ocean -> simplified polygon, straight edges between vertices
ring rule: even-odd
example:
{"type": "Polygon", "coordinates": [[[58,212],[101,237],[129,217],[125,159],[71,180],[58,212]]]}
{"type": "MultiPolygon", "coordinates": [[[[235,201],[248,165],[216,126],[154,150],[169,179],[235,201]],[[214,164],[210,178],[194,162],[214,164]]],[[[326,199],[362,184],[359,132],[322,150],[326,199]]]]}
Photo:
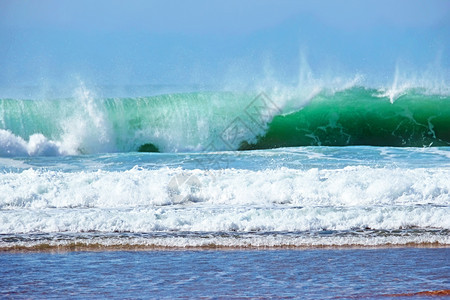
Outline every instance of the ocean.
{"type": "Polygon", "coordinates": [[[415,88],[392,90],[360,86],[294,91],[241,92],[229,91],[181,91],[103,98],[82,85],[70,97],[0,98],[0,260],[2,264],[1,295],[22,297],[72,294],[82,295],[138,297],[142,291],[161,299],[170,297],[172,292],[189,297],[293,297],[302,295],[307,298],[372,297],[449,289],[450,251],[450,98],[446,92],[415,88]],[[107,272],[97,279],[99,272],[107,272]]]}

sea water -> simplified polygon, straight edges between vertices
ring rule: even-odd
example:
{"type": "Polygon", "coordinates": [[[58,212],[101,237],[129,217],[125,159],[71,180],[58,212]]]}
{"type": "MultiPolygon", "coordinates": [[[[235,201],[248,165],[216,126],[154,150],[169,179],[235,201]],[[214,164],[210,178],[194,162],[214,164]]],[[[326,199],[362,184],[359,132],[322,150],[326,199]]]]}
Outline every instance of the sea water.
{"type": "Polygon", "coordinates": [[[0,189],[1,203],[0,244],[2,248],[44,245],[53,246],[77,243],[111,245],[136,245],[174,247],[230,246],[235,247],[260,246],[333,246],[358,245],[365,246],[424,244],[449,245],[450,213],[449,201],[450,185],[450,148],[355,147],[308,147],[236,152],[169,154],[147,153],[118,153],[78,156],[11,158],[3,158],[0,189]],[[202,169],[199,163],[214,161],[229,164],[226,169],[202,169]]]}
{"type": "MultiPolygon", "coordinates": [[[[0,254],[0,276],[0,297],[33,298],[149,298],[167,299],[180,298],[276,298],[321,299],[388,299],[395,295],[395,299],[422,299],[424,295],[410,296],[417,292],[442,290],[450,285],[448,249],[409,248],[405,249],[284,250],[218,251],[204,250],[200,251],[90,252],[0,254]]],[[[430,298],[437,299],[442,297],[435,296],[430,298]]]]}
{"type": "Polygon", "coordinates": [[[207,92],[171,93],[140,97],[96,97],[82,86],[72,98],[37,99],[13,98],[0,99],[0,250],[8,252],[94,250],[101,252],[57,254],[2,254],[2,295],[62,295],[66,292],[96,295],[114,294],[113,284],[128,297],[136,297],[142,291],[169,298],[171,291],[194,297],[207,296],[291,296],[303,293],[313,299],[346,295],[368,296],[448,288],[450,229],[450,101],[447,94],[412,88],[395,95],[380,89],[357,87],[309,92],[307,97],[293,93],[207,92]],[[106,250],[154,250],[150,252],[102,252],[106,250]],[[325,247],[351,250],[317,250],[325,247]],[[416,247],[392,250],[388,247],[416,247]]]}

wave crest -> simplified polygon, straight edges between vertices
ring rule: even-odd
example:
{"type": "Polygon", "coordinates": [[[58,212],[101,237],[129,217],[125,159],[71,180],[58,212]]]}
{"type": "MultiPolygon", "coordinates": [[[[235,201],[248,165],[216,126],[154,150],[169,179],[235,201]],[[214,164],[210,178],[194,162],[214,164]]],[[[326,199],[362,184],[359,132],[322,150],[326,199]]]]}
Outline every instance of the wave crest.
{"type": "Polygon", "coordinates": [[[71,155],[89,153],[126,152],[149,149],[165,152],[182,152],[250,149],[267,149],[279,147],[319,145],[338,146],[351,145],[398,146],[450,146],[450,96],[432,94],[415,89],[405,89],[392,102],[391,95],[380,90],[351,86],[341,89],[309,89],[303,93],[275,91],[269,94],[234,92],[208,92],[169,94],[150,97],[98,99],[84,89],[80,89],[74,99],[38,101],[6,99],[0,100],[0,156],[53,155],[71,155]]]}

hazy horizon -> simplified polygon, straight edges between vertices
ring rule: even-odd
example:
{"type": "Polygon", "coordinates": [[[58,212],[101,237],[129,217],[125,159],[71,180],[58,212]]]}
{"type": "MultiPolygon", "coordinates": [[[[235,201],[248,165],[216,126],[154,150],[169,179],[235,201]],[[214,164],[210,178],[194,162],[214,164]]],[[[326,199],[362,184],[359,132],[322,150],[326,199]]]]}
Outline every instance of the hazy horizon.
{"type": "Polygon", "coordinates": [[[34,2],[3,1],[0,5],[0,87],[4,89],[25,86],[72,86],[81,81],[88,85],[155,85],[257,86],[269,78],[279,82],[296,83],[302,68],[306,68],[318,77],[362,78],[367,84],[392,82],[397,67],[402,73],[431,77],[435,81],[448,82],[450,66],[450,3],[446,1],[395,1],[320,1],[230,1],[225,3],[218,1],[133,1],[129,2],[113,1],[47,1],[34,2]]]}

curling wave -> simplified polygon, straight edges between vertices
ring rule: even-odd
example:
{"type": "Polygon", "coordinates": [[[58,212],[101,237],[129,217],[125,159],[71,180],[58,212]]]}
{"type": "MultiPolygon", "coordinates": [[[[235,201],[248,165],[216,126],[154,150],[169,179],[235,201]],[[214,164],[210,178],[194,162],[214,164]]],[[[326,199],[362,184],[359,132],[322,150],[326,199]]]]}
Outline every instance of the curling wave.
{"type": "Polygon", "coordinates": [[[281,147],[315,145],[330,146],[361,145],[421,147],[426,146],[450,146],[450,95],[431,94],[419,89],[405,90],[394,99],[391,95],[380,90],[358,87],[350,87],[336,92],[322,90],[305,99],[294,94],[284,97],[279,95],[230,92],[204,92],[171,94],[148,97],[97,99],[83,88],[75,99],[49,100],[39,100],[0,99],[0,156],[73,155],[92,153],[145,151],[180,152],[227,150],[266,149],[281,147]]]}

